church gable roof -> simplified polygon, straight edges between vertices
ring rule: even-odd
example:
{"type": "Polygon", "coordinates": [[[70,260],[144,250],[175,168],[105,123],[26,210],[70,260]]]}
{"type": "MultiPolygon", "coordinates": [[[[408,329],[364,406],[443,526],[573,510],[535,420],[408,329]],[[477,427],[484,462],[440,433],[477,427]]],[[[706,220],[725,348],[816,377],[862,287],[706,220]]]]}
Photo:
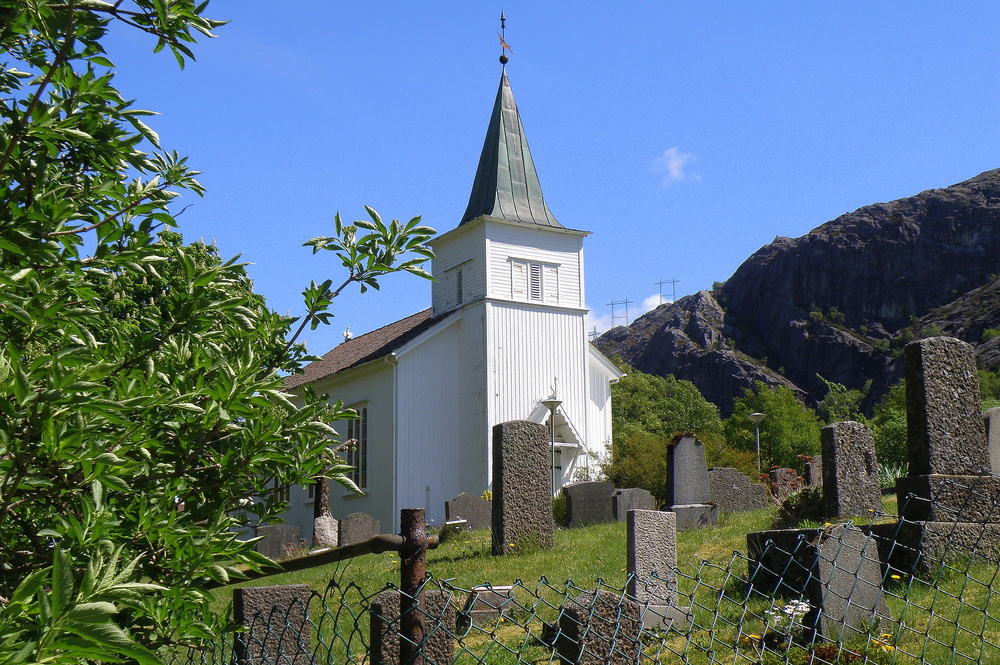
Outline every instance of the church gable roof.
{"type": "Polygon", "coordinates": [[[504,68],[468,205],[460,225],[482,216],[492,217],[518,223],[558,228],[563,228],[550,211],[545,202],[510,85],[504,68]]]}
{"type": "Polygon", "coordinates": [[[377,359],[387,355],[416,337],[439,321],[444,317],[431,317],[432,309],[428,308],[410,316],[346,341],[324,354],[320,360],[312,362],[304,368],[303,373],[289,376],[285,378],[286,387],[290,389],[325,378],[342,371],[377,359]]]}

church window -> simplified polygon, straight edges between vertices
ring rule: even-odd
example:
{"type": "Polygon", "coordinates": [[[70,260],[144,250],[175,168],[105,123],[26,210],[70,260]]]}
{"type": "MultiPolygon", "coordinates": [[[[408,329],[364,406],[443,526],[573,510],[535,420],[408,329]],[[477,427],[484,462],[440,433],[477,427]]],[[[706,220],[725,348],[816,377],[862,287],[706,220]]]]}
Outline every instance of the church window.
{"type": "Polygon", "coordinates": [[[347,441],[350,445],[346,446],[346,463],[355,468],[347,474],[359,488],[363,489],[367,488],[367,437],[368,415],[366,407],[356,408],[358,419],[347,420],[347,441]]]}
{"type": "Polygon", "coordinates": [[[517,301],[542,302],[554,304],[559,304],[559,289],[558,266],[554,265],[515,260],[511,260],[511,283],[512,287],[511,298],[517,301]]]}
{"type": "Polygon", "coordinates": [[[464,291],[463,268],[459,268],[456,272],[456,304],[461,305],[464,301],[464,291]]]}

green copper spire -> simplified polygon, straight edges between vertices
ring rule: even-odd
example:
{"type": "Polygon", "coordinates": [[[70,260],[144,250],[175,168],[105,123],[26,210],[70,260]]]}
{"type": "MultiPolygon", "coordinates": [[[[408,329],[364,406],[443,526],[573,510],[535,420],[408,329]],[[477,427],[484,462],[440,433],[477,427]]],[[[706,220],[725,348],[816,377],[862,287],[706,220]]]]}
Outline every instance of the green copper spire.
{"type": "Polygon", "coordinates": [[[564,228],[554,217],[546,205],[508,79],[504,68],[468,205],[460,225],[481,216],[487,216],[520,223],[559,228],[564,228]]]}

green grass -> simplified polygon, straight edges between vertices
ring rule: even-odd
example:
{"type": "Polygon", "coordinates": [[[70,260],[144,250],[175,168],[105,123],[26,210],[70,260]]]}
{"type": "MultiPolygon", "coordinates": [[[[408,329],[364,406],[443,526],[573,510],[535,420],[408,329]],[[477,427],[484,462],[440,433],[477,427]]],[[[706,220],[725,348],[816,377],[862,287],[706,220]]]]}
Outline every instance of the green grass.
{"type": "MultiPolygon", "coordinates": [[[[522,581],[518,601],[532,608],[486,630],[474,630],[460,644],[458,663],[533,662],[551,657],[551,651],[532,642],[530,635],[541,635],[542,621],[554,621],[564,599],[602,582],[621,589],[626,581],[626,530],[624,522],[556,531],[554,548],[491,557],[489,531],[460,534],[427,554],[427,569],[436,580],[446,580],[459,590],[480,584],[507,585],[522,581]],[[510,651],[521,654],[521,662],[510,651]]],[[[779,657],[765,652],[778,648],[773,624],[766,623],[767,611],[780,611],[788,601],[747,592],[746,533],[771,528],[777,510],[767,509],[749,513],[723,514],[717,527],[677,533],[678,587],[681,604],[691,604],[695,628],[686,634],[672,632],[651,641],[646,651],[657,662],[677,662],[675,653],[684,653],[689,663],[747,662],[809,662],[810,649],[793,647],[779,657]]],[[[887,601],[893,620],[874,627],[872,637],[857,637],[842,645],[867,654],[872,663],[975,663],[1000,662],[1000,618],[1000,594],[993,590],[998,567],[981,559],[970,562],[954,561],[944,574],[894,580],[887,590],[887,601]]],[[[333,579],[344,591],[344,607],[360,607],[360,600],[390,583],[399,585],[399,555],[368,555],[349,562],[269,577],[244,584],[250,586],[305,583],[321,593],[333,579]]],[[[360,640],[338,644],[339,663],[350,653],[360,660],[360,640]]],[[[368,613],[353,609],[356,634],[367,634],[368,613]]],[[[216,591],[217,607],[220,611],[232,601],[231,587],[216,591]]],[[[334,631],[332,623],[320,627],[321,641],[330,642],[334,631]]],[[[885,496],[885,514],[895,513],[895,496],[885,496]]],[[[836,655],[823,655],[823,662],[832,662],[836,655]]],[[[840,654],[841,662],[849,662],[848,655],[840,654]]]]}

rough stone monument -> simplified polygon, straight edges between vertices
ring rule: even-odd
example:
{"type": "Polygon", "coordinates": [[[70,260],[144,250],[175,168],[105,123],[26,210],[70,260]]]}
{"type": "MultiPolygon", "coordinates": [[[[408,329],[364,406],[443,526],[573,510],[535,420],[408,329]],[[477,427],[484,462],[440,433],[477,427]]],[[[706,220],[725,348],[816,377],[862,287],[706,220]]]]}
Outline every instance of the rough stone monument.
{"type": "Polygon", "coordinates": [[[603,589],[583,593],[565,603],[561,608],[559,619],[559,630],[556,648],[561,662],[585,665],[634,665],[639,662],[641,647],[640,638],[641,628],[639,603],[603,589]]]}
{"type": "Polygon", "coordinates": [[[656,510],[657,508],[655,499],[649,491],[639,488],[627,488],[623,489],[615,489],[612,499],[613,511],[615,520],[620,521],[626,521],[628,511],[633,510],[656,510]]]}
{"type": "Polygon", "coordinates": [[[339,544],[341,547],[367,541],[372,537],[380,534],[380,521],[365,513],[361,512],[356,512],[339,521],[339,544]]]}
{"type": "Polygon", "coordinates": [[[563,491],[566,497],[567,519],[567,527],[574,528],[589,525],[614,521],[613,502],[615,487],[613,483],[600,481],[587,481],[570,484],[563,487],[563,491]]]}
{"type": "Polygon", "coordinates": [[[777,499],[782,500],[793,493],[803,489],[804,485],[804,481],[793,468],[774,468],[767,472],[771,483],[772,493],[777,499]]]}
{"type": "Polygon", "coordinates": [[[314,547],[336,547],[339,543],[339,524],[337,520],[329,515],[323,515],[314,519],[313,534],[313,543],[314,547]]]}
{"type": "MultiPolygon", "coordinates": [[[[451,594],[441,590],[425,590],[423,603],[416,611],[424,614],[424,640],[421,653],[428,663],[452,663],[455,658],[455,641],[456,609],[451,600],[451,594]]],[[[400,590],[390,589],[380,593],[371,601],[370,610],[369,640],[371,662],[376,665],[400,665],[400,590]]]]}
{"type": "Polygon", "coordinates": [[[244,631],[236,634],[234,645],[236,663],[247,665],[264,665],[275,662],[281,662],[290,665],[308,665],[312,663],[311,642],[312,626],[310,622],[308,608],[311,593],[307,584],[294,585],[235,588],[233,592],[233,612],[235,622],[244,626],[244,631]],[[274,626],[282,626],[277,631],[274,626]]]}
{"type": "Polygon", "coordinates": [[[882,505],[874,442],[871,430],[860,423],[849,421],[832,424],[821,429],[822,470],[824,475],[822,487],[825,513],[831,517],[871,516],[873,511],[881,511],[882,505]]]}
{"type": "MultiPolygon", "coordinates": [[[[990,459],[980,406],[980,395],[973,346],[959,340],[946,337],[935,337],[910,343],[904,350],[906,387],[907,435],[910,474],[897,480],[896,486],[901,518],[900,540],[924,558],[923,566],[952,554],[989,553],[1000,545],[1000,477],[980,474],[990,468],[990,459]]],[[[894,562],[895,567],[906,568],[894,562]]]]}
{"type": "Polygon", "coordinates": [[[273,560],[278,560],[287,556],[288,550],[299,546],[299,527],[294,525],[262,525],[255,528],[256,536],[263,537],[255,546],[256,551],[273,560]]]}
{"type": "Polygon", "coordinates": [[[822,456],[808,456],[804,458],[804,472],[803,476],[806,487],[822,487],[824,482],[823,473],[822,456]]]}
{"type": "Polygon", "coordinates": [[[493,462],[492,551],[494,555],[502,555],[521,548],[551,548],[553,543],[554,525],[552,511],[550,447],[545,426],[528,421],[512,421],[493,426],[493,462]]]}
{"type": "Polygon", "coordinates": [[[762,484],[753,482],[747,475],[734,468],[724,467],[713,467],[708,469],[708,477],[711,502],[717,505],[721,512],[742,512],[755,510],[767,507],[771,502],[766,488],[762,484]]]}
{"type": "Polygon", "coordinates": [[[677,607],[677,600],[675,571],[677,564],[676,531],[676,515],[672,512],[649,510],[629,510],[627,517],[627,569],[629,574],[628,594],[640,604],[642,622],[645,628],[684,629],[688,623],[689,608],[677,607]]]}
{"type": "Polygon", "coordinates": [[[686,530],[715,525],[718,521],[718,507],[711,502],[706,457],[704,446],[693,434],[683,434],[676,437],[667,447],[666,509],[677,514],[677,530],[686,530]]]}
{"type": "Polygon", "coordinates": [[[449,501],[445,501],[445,509],[446,521],[451,522],[459,520],[465,520],[464,530],[474,530],[487,529],[491,527],[492,513],[492,502],[483,498],[469,494],[463,492],[449,501]]]}

